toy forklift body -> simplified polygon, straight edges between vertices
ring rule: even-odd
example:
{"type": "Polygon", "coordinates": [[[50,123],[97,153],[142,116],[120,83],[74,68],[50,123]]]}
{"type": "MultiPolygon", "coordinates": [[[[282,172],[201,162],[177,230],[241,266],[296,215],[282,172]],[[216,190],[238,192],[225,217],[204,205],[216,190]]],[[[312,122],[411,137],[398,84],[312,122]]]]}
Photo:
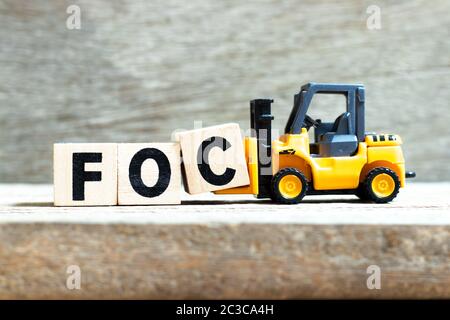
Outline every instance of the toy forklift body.
{"type": "Polygon", "coordinates": [[[294,95],[294,104],[286,125],[284,135],[273,141],[271,137],[271,105],[274,100],[264,99],[250,101],[252,135],[244,139],[244,145],[251,185],[218,191],[217,194],[253,194],[259,198],[270,198],[278,203],[293,204],[300,202],[305,195],[324,194],[356,194],[360,199],[381,203],[389,202],[395,198],[400,188],[405,186],[405,178],[414,177],[415,172],[406,172],[400,136],[392,134],[369,134],[365,132],[365,90],[362,84],[337,84],[309,83],[301,87],[300,93],[294,95]],[[346,96],[346,110],[338,116],[334,122],[323,122],[319,119],[313,119],[307,114],[312,98],[317,94],[338,94],[346,96]],[[308,131],[314,127],[314,141],[310,142],[308,131]]]}

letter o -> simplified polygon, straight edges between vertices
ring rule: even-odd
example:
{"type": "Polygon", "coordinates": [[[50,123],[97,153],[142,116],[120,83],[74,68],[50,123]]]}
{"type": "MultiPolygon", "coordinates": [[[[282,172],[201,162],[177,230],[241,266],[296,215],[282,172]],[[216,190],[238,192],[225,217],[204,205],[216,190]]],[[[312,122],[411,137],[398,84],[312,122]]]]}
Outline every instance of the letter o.
{"type": "Polygon", "coordinates": [[[137,152],[133,157],[130,163],[129,170],[129,178],[132,188],[141,196],[150,198],[157,197],[163,193],[168,187],[170,182],[171,174],[170,162],[166,155],[161,151],[155,148],[146,148],[137,152]],[[150,187],[145,185],[142,179],[141,171],[143,163],[149,159],[153,159],[157,163],[159,171],[158,179],[155,185],[150,187]]]}

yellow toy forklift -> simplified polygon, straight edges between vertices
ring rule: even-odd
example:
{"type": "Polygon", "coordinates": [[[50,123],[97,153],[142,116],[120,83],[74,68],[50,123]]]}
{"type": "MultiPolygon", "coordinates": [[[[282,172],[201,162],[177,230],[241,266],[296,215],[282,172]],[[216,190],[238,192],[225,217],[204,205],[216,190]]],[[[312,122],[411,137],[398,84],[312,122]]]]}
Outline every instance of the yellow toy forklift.
{"type": "Polygon", "coordinates": [[[271,106],[273,99],[258,99],[250,101],[252,137],[245,137],[245,150],[251,185],[217,191],[216,194],[253,194],[258,198],[270,198],[277,203],[288,204],[298,204],[305,195],[334,194],[354,194],[363,200],[384,203],[392,201],[397,195],[400,188],[405,186],[405,178],[415,177],[415,172],[406,172],[402,150],[400,146],[402,142],[398,135],[390,134],[369,134],[365,132],[365,90],[362,84],[339,84],[309,83],[301,87],[300,93],[294,95],[294,104],[285,128],[285,134],[275,141],[271,141],[271,106]],[[334,122],[323,122],[319,119],[313,119],[306,113],[315,94],[338,94],[346,96],[346,111],[339,115],[334,122]],[[310,142],[308,131],[314,127],[314,142],[310,142]]]}

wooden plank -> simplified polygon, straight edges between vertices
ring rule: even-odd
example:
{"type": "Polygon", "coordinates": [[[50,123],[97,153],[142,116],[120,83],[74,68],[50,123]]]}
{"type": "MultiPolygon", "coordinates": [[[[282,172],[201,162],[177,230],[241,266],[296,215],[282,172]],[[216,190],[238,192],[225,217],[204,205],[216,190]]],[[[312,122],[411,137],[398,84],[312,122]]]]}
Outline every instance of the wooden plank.
{"type": "Polygon", "coordinates": [[[0,201],[0,298],[160,298],[213,298],[218,299],[255,298],[268,299],[291,298],[450,298],[450,266],[448,262],[450,231],[449,200],[450,184],[409,184],[392,204],[378,205],[360,202],[353,196],[306,196],[304,203],[294,206],[275,205],[246,196],[183,195],[181,206],[56,207],[52,205],[52,187],[36,185],[0,185],[0,201]],[[81,273],[81,290],[70,290],[66,287],[68,266],[78,266],[81,273]],[[377,265],[381,271],[381,290],[367,288],[368,266],[377,265]]]}

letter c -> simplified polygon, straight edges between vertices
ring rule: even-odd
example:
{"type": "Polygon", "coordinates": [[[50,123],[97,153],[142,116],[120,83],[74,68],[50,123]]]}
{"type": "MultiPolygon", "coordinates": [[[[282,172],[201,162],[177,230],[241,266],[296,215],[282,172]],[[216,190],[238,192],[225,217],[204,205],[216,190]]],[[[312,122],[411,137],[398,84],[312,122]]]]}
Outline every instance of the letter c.
{"type": "Polygon", "coordinates": [[[216,136],[212,137],[204,140],[198,150],[197,155],[197,163],[200,173],[205,180],[212,185],[221,186],[225,185],[232,181],[237,170],[230,168],[227,167],[225,171],[222,175],[216,175],[211,169],[209,162],[209,153],[213,147],[219,147],[224,151],[231,147],[231,143],[224,138],[216,136]]]}

